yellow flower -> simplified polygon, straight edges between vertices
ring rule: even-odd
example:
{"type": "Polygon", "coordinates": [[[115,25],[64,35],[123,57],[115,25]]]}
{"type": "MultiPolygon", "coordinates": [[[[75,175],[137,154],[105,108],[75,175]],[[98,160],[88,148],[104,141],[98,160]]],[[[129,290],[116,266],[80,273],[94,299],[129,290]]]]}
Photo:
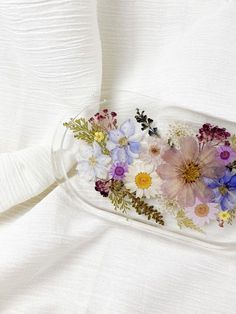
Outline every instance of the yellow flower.
{"type": "Polygon", "coordinates": [[[95,132],[94,136],[94,140],[97,142],[102,142],[105,138],[105,134],[104,133],[100,131],[101,132],[95,132]]]}
{"type": "Polygon", "coordinates": [[[145,172],[142,172],[138,173],[135,177],[135,182],[137,187],[141,189],[147,189],[151,186],[152,182],[152,178],[150,174],[145,172]]]}
{"type": "Polygon", "coordinates": [[[219,219],[224,221],[228,221],[231,217],[231,214],[227,211],[220,211],[218,214],[219,219]]]}

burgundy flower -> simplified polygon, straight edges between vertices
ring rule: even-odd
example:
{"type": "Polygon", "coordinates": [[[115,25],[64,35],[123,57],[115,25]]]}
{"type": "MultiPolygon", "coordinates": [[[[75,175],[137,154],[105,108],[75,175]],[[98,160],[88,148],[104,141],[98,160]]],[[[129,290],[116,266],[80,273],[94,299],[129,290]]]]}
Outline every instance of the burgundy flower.
{"type": "Polygon", "coordinates": [[[114,119],[117,115],[117,113],[113,112],[111,112],[111,115],[114,119]]]}
{"type": "Polygon", "coordinates": [[[104,109],[102,110],[89,119],[89,122],[92,124],[97,124],[102,127],[103,130],[104,128],[104,131],[109,131],[117,128],[117,121],[116,116],[118,115],[114,112],[109,112],[109,110],[108,109],[104,109]]]}
{"type": "Polygon", "coordinates": [[[227,146],[229,146],[229,142],[227,139],[232,135],[224,128],[219,128],[218,126],[214,126],[209,123],[205,123],[199,130],[199,134],[197,136],[199,142],[203,145],[209,142],[211,142],[216,145],[223,144],[227,146]]]}
{"type": "Polygon", "coordinates": [[[104,197],[108,197],[111,185],[111,180],[106,181],[100,180],[99,180],[95,182],[95,190],[99,192],[100,192],[100,194],[104,197]]]}

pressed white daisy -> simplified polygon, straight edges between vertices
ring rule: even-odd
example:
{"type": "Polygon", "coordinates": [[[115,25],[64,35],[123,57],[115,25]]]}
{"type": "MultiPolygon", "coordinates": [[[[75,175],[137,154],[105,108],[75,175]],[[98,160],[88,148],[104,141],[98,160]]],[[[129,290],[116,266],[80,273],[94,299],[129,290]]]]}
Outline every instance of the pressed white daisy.
{"type": "Polygon", "coordinates": [[[105,179],[108,177],[109,169],[109,165],[111,162],[111,158],[108,156],[103,154],[101,150],[101,147],[95,142],[94,141],[92,146],[88,145],[81,145],[79,149],[79,152],[77,156],[78,163],[77,166],[78,174],[82,176],[89,181],[94,179],[97,178],[101,179],[105,179]]]}
{"type": "Polygon", "coordinates": [[[135,192],[137,197],[141,198],[144,197],[148,198],[148,199],[156,196],[157,194],[160,183],[159,177],[158,176],[154,169],[153,165],[147,164],[141,161],[139,161],[129,166],[128,171],[125,178],[125,186],[131,193],[135,192]]]}
{"type": "Polygon", "coordinates": [[[167,135],[167,139],[171,139],[172,143],[174,144],[177,149],[179,149],[180,146],[180,142],[181,138],[194,135],[194,132],[192,128],[188,125],[184,123],[175,122],[175,123],[169,125],[169,130],[167,135]]]}
{"type": "Polygon", "coordinates": [[[199,200],[197,199],[195,204],[193,206],[185,208],[185,212],[187,217],[191,219],[197,225],[201,227],[206,224],[210,224],[210,220],[216,220],[216,216],[218,212],[218,210],[217,203],[203,203],[199,200]]]}
{"type": "Polygon", "coordinates": [[[165,151],[169,148],[162,139],[155,137],[147,136],[149,137],[145,137],[143,141],[141,143],[141,148],[140,159],[145,162],[148,163],[152,163],[155,167],[161,161],[161,157],[165,151]]]}

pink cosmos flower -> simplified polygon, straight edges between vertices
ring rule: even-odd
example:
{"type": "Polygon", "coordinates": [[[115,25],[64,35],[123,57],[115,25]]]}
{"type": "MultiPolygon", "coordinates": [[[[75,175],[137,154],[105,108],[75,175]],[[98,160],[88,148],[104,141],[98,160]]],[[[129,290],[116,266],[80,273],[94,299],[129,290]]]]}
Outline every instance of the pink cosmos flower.
{"type": "Polygon", "coordinates": [[[201,227],[206,224],[210,224],[210,220],[216,220],[217,217],[216,216],[218,212],[217,205],[216,203],[203,203],[198,199],[197,199],[195,204],[191,207],[189,207],[185,208],[185,212],[187,217],[191,219],[197,225],[201,227]]]}
{"type": "Polygon", "coordinates": [[[200,152],[199,149],[198,142],[192,137],[188,136],[182,138],[180,141],[180,149],[178,150],[173,148],[166,151],[162,157],[162,159],[166,162],[157,167],[157,172],[164,181],[162,184],[162,190],[163,194],[172,199],[176,199],[180,205],[186,207],[186,206],[190,207],[195,204],[196,197],[203,202],[209,201],[213,196],[212,192],[206,185],[203,179],[204,177],[213,178],[217,178],[223,175],[224,171],[224,166],[217,159],[217,149],[211,145],[206,144],[200,152]]]}
{"type": "Polygon", "coordinates": [[[220,162],[223,162],[224,165],[226,165],[235,160],[236,158],[236,152],[229,146],[224,146],[226,145],[217,147],[217,153],[218,151],[217,157],[220,162]]]}

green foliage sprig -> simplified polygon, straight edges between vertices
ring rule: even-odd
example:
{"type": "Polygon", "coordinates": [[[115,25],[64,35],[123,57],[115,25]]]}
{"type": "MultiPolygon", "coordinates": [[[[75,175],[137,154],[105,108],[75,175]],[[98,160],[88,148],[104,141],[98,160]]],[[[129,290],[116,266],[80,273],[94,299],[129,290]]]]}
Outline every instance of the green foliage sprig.
{"type": "Polygon", "coordinates": [[[152,206],[148,205],[145,201],[137,197],[135,197],[135,195],[127,190],[125,190],[125,193],[126,195],[131,201],[132,206],[136,211],[139,215],[146,215],[148,220],[152,219],[153,220],[161,225],[164,225],[164,222],[162,214],[152,206]]]}
{"type": "Polygon", "coordinates": [[[109,194],[109,198],[115,209],[115,210],[119,210],[124,213],[127,213],[128,210],[130,210],[131,202],[128,201],[124,196],[125,196],[123,192],[122,191],[120,192],[112,192],[109,194]]]}
{"type": "Polygon", "coordinates": [[[127,212],[129,209],[130,211],[131,203],[128,199],[127,201],[126,195],[124,190],[124,186],[123,182],[115,180],[114,180],[112,184],[110,193],[109,194],[109,198],[115,208],[115,210],[119,210],[124,213],[128,213],[127,212]]]}
{"type": "Polygon", "coordinates": [[[72,119],[68,122],[66,122],[63,124],[66,128],[70,129],[73,133],[75,138],[79,140],[82,140],[91,145],[94,141],[96,132],[103,132],[104,136],[104,140],[99,142],[97,142],[100,146],[102,150],[102,153],[106,155],[110,155],[110,151],[106,148],[107,136],[99,125],[95,124],[91,126],[88,121],[84,118],[80,118],[78,119],[72,119]]]}
{"type": "Polygon", "coordinates": [[[148,205],[145,201],[137,197],[127,189],[124,187],[124,183],[121,181],[114,180],[112,184],[111,190],[109,194],[109,198],[114,206],[116,210],[120,210],[125,213],[133,207],[139,215],[146,215],[148,220],[152,219],[156,222],[164,226],[164,222],[162,214],[152,206],[148,205]]]}
{"type": "Polygon", "coordinates": [[[88,121],[85,120],[87,119],[81,118],[79,119],[71,119],[69,122],[65,122],[63,125],[72,131],[76,139],[80,139],[85,141],[89,144],[92,144],[94,140],[94,135],[92,131],[92,130],[89,129],[88,121]]]}
{"type": "Polygon", "coordinates": [[[180,209],[177,213],[176,217],[178,226],[179,226],[181,230],[184,227],[189,228],[196,231],[203,233],[204,233],[204,231],[196,225],[193,222],[190,218],[186,217],[185,213],[183,209],[180,209]]]}

